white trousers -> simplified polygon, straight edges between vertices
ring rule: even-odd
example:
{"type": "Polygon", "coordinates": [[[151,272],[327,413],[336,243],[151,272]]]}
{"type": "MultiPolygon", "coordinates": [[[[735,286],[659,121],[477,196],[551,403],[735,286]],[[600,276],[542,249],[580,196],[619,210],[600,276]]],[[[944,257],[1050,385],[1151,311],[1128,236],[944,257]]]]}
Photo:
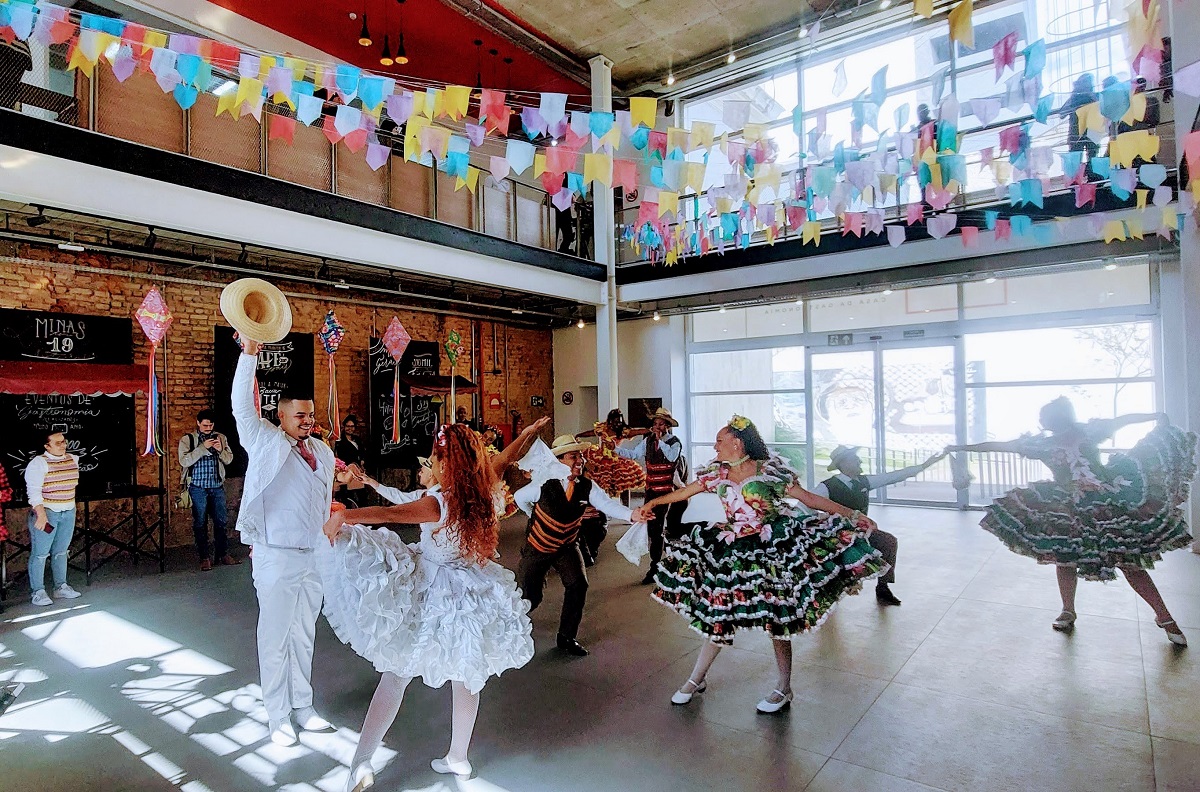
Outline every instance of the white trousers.
{"type": "Polygon", "coordinates": [[[264,705],[271,720],[285,720],[293,709],[312,706],[311,672],[317,619],[322,605],[322,589],[314,552],[273,548],[257,543],[253,547],[252,572],[259,605],[257,637],[260,678],[264,705]]]}

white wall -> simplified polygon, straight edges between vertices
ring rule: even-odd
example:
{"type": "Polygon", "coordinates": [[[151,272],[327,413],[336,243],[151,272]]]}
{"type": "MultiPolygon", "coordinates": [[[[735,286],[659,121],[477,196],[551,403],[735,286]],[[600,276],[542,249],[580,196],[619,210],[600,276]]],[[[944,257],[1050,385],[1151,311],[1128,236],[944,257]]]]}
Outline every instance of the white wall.
{"type": "MultiPolygon", "coordinates": [[[[651,319],[618,322],[618,388],[621,408],[626,411],[629,398],[662,397],[664,405],[682,422],[676,433],[686,444],[687,436],[684,376],[685,317],[673,316],[656,322],[651,319]]],[[[600,416],[585,414],[579,397],[581,388],[597,386],[596,329],[593,323],[581,329],[574,326],[555,331],[553,339],[554,391],[554,418],[557,433],[575,433],[589,428],[600,416]],[[575,397],[573,405],[564,405],[561,398],[564,391],[571,391],[575,397]]]]}

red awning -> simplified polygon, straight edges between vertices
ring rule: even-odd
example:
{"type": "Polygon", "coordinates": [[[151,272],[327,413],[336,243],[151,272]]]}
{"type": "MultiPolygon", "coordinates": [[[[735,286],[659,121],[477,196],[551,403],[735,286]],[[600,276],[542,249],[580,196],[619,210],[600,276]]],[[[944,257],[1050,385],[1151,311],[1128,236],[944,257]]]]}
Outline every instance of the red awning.
{"type": "MultiPolygon", "coordinates": [[[[450,394],[451,377],[442,375],[416,376],[405,376],[401,375],[400,380],[402,386],[407,386],[410,395],[418,395],[425,396],[450,394]]],[[[454,381],[456,394],[475,394],[478,390],[478,386],[464,377],[455,375],[454,381]]]]}
{"type": "Polygon", "coordinates": [[[61,395],[129,395],[146,390],[149,371],[147,365],[123,365],[101,364],[12,361],[0,361],[0,392],[12,394],[61,395]]]}

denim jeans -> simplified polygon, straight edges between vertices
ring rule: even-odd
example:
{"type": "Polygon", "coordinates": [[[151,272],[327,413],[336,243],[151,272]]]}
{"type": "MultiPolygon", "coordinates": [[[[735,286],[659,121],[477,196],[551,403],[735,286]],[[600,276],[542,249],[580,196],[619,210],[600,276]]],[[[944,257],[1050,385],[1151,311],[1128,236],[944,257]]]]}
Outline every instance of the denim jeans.
{"type": "Polygon", "coordinates": [[[227,523],[227,509],[225,493],[223,487],[207,488],[188,486],[192,504],[193,527],[196,546],[201,559],[211,559],[207,524],[207,520],[210,515],[213,523],[213,548],[217,560],[228,554],[226,533],[227,523]]]}
{"type": "Polygon", "coordinates": [[[74,533],[76,513],[75,507],[65,511],[56,511],[46,508],[45,512],[52,532],[48,533],[35,527],[36,513],[31,508],[28,520],[31,542],[31,550],[28,573],[32,592],[45,588],[44,579],[46,561],[49,556],[54,586],[56,587],[66,583],[69,546],[74,533]]]}

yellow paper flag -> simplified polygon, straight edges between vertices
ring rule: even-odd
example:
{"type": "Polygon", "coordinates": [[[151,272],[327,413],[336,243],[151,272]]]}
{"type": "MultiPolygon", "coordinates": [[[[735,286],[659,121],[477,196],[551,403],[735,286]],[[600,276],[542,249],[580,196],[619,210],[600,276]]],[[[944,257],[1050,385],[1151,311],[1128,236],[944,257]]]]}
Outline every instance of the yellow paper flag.
{"type": "Polygon", "coordinates": [[[766,228],[766,240],[768,245],[773,246],[775,242],[775,225],[767,225],[766,228]]]}
{"type": "Polygon", "coordinates": [[[668,212],[674,213],[678,212],[679,198],[678,193],[661,191],[660,190],[658,198],[658,213],[660,218],[668,212]]]}
{"type": "Polygon", "coordinates": [[[676,127],[669,127],[667,131],[667,152],[669,153],[677,148],[686,153],[689,149],[689,134],[688,130],[676,127]]]}
{"type": "Polygon", "coordinates": [[[697,163],[693,162],[686,165],[685,186],[698,194],[703,190],[706,171],[706,165],[703,163],[697,163]]]}
{"type": "Polygon", "coordinates": [[[1143,93],[1137,93],[1130,97],[1130,108],[1120,120],[1120,122],[1128,125],[1142,121],[1145,117],[1147,106],[1147,96],[1143,93]]]}
{"type": "Polygon", "coordinates": [[[156,48],[166,48],[168,41],[167,34],[157,31],[147,30],[144,35],[143,40],[143,46],[145,49],[156,48]]]}
{"type": "Polygon", "coordinates": [[[263,87],[262,81],[255,78],[244,78],[240,80],[236,94],[236,98],[234,103],[234,107],[240,107],[247,102],[254,103],[262,93],[263,87]]]}
{"type": "Polygon", "coordinates": [[[263,55],[260,59],[260,71],[258,76],[260,80],[265,80],[271,68],[273,68],[276,64],[276,57],[269,55],[263,55]]]}
{"type": "Polygon", "coordinates": [[[743,134],[743,138],[746,143],[749,144],[762,140],[766,135],[767,129],[766,124],[748,123],[744,125],[743,134]]]}
{"type": "Polygon", "coordinates": [[[227,112],[236,119],[237,115],[233,112],[237,105],[236,100],[236,93],[232,91],[228,91],[218,96],[216,115],[218,117],[223,113],[227,112]]]}
{"type": "Polygon", "coordinates": [[[874,204],[874,188],[871,184],[864,187],[861,195],[861,199],[863,203],[873,206],[874,204]]]}
{"type": "Polygon", "coordinates": [[[77,45],[72,50],[71,57],[67,66],[67,70],[79,69],[90,78],[92,77],[95,63],[88,60],[82,51],[82,48],[77,45]]]}
{"type": "Polygon", "coordinates": [[[802,227],[802,244],[807,244],[812,241],[819,248],[821,237],[821,225],[820,221],[806,221],[802,227]]]}
{"type": "Polygon", "coordinates": [[[292,71],[293,81],[303,81],[307,67],[307,63],[305,60],[286,56],[283,60],[283,65],[292,71]]]}
{"type": "Polygon", "coordinates": [[[428,128],[430,124],[429,120],[421,116],[411,115],[405,126],[405,160],[410,161],[419,161],[422,155],[420,139],[421,130],[428,128]]]}
{"type": "Polygon", "coordinates": [[[717,202],[717,212],[720,214],[726,214],[732,212],[733,206],[733,199],[728,197],[718,197],[717,202]]]}
{"type": "Polygon", "coordinates": [[[444,99],[445,109],[453,120],[458,120],[467,115],[470,101],[471,89],[465,86],[451,85],[445,89],[444,99]]]}
{"type": "Polygon", "coordinates": [[[606,145],[610,146],[613,150],[617,149],[621,143],[621,131],[619,126],[615,124],[602,138],[598,139],[597,147],[606,145]]]}
{"type": "Polygon", "coordinates": [[[1161,225],[1172,230],[1178,230],[1178,215],[1170,205],[1163,208],[1161,225]]]}
{"type": "Polygon", "coordinates": [[[612,186],[613,172],[613,159],[611,155],[594,153],[583,155],[583,178],[585,182],[597,181],[606,188],[612,186]]]}
{"type": "Polygon", "coordinates": [[[456,181],[455,191],[458,191],[464,184],[473,195],[476,191],[480,172],[481,171],[473,166],[469,166],[467,179],[457,178],[456,181]]]}
{"type": "Polygon", "coordinates": [[[879,178],[882,196],[885,196],[891,193],[898,195],[898,178],[896,174],[881,174],[879,178]]]}
{"type": "Polygon", "coordinates": [[[692,124],[691,133],[691,142],[692,150],[707,150],[712,148],[714,140],[715,128],[714,123],[697,121],[692,124]]]}
{"type": "Polygon", "coordinates": [[[630,123],[635,129],[640,123],[651,129],[655,127],[657,115],[657,98],[651,97],[632,97],[630,101],[630,123]]]}
{"type": "Polygon", "coordinates": [[[667,266],[673,266],[677,262],[678,256],[677,249],[672,248],[666,252],[664,263],[667,266]]]}
{"type": "Polygon", "coordinates": [[[1141,217],[1131,217],[1125,224],[1130,237],[1136,239],[1140,240],[1144,238],[1144,229],[1141,217]]]}
{"type": "Polygon", "coordinates": [[[540,177],[547,169],[546,162],[546,156],[544,152],[535,153],[533,164],[533,174],[534,178],[540,177]]]}
{"type": "Polygon", "coordinates": [[[968,48],[974,48],[973,13],[973,0],[962,0],[948,15],[950,30],[950,39],[961,43],[968,48]]]}
{"type": "Polygon", "coordinates": [[[1150,191],[1147,189],[1136,189],[1135,191],[1137,202],[1137,208],[1141,210],[1146,209],[1148,196],[1150,191]]]}
{"type": "MultiPolygon", "coordinates": [[[[282,92],[278,92],[272,97],[272,101],[276,104],[285,104],[294,111],[296,108],[291,99],[289,93],[282,92]]],[[[376,118],[376,122],[380,119],[376,118]]]]}
{"type": "Polygon", "coordinates": [[[764,188],[769,188],[778,193],[780,184],[781,175],[778,166],[765,164],[760,166],[755,178],[755,185],[764,188]]]}
{"type": "Polygon", "coordinates": [[[933,15],[933,0],[914,0],[915,12],[924,18],[928,19],[933,15]]]}
{"type": "Polygon", "coordinates": [[[1102,113],[1098,102],[1094,102],[1079,108],[1076,112],[1080,129],[1084,131],[1094,131],[1103,135],[1107,130],[1107,121],[1102,113]]]}
{"type": "Polygon", "coordinates": [[[1114,241],[1123,241],[1127,240],[1124,223],[1118,220],[1110,220],[1104,225],[1103,230],[1104,241],[1107,243],[1114,241]]]}

